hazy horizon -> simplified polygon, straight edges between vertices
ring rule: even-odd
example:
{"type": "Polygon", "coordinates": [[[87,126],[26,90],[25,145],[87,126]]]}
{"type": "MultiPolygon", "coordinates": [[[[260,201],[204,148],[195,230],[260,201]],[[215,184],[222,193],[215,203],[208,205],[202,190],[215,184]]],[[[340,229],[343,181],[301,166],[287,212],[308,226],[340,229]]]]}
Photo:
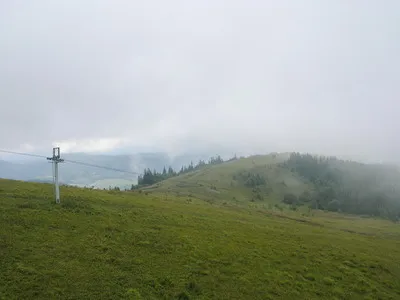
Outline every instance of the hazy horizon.
{"type": "Polygon", "coordinates": [[[68,2],[38,1],[30,2],[0,1],[0,149],[50,154],[52,146],[60,146],[63,152],[128,153],[141,151],[166,152],[172,155],[200,152],[215,154],[219,152],[257,154],[298,151],[370,161],[400,162],[400,123],[397,118],[400,111],[400,32],[400,1],[337,1],[325,3],[316,0],[296,1],[211,1],[191,2],[175,1],[136,1],[116,2],[102,1],[68,2]]]}

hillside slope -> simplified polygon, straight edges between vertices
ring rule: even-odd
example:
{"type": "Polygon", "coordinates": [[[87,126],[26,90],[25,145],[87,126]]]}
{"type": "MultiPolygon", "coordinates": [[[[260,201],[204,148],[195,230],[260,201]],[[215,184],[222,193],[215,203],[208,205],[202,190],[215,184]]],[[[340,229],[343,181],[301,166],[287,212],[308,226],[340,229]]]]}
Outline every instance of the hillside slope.
{"type": "Polygon", "coordinates": [[[286,207],[290,206],[294,209],[300,206],[305,206],[327,210],[388,217],[396,221],[400,216],[400,171],[396,167],[381,165],[370,165],[336,159],[293,153],[289,154],[275,154],[254,156],[231,161],[215,165],[207,165],[193,172],[170,178],[146,189],[173,195],[205,200],[209,202],[244,204],[251,202],[260,205],[269,205],[279,203],[286,207]]]}
{"type": "Polygon", "coordinates": [[[179,196],[186,196],[201,199],[212,202],[224,202],[245,203],[249,201],[258,201],[266,198],[270,201],[279,202],[285,192],[300,193],[310,188],[307,183],[291,172],[278,166],[287,159],[289,154],[272,154],[270,155],[261,155],[244,158],[216,165],[206,166],[199,170],[168,179],[153,186],[147,189],[153,190],[158,192],[169,193],[179,196]],[[246,185],[247,174],[261,175],[265,180],[265,184],[257,186],[252,186],[246,185]],[[260,194],[262,199],[258,198],[260,194]]]}
{"type": "Polygon", "coordinates": [[[195,200],[188,202],[172,197],[167,200],[162,196],[142,193],[103,191],[62,187],[61,205],[54,204],[51,185],[0,180],[0,299],[214,299],[398,299],[400,295],[400,227],[385,221],[343,217],[327,214],[306,219],[298,219],[280,215],[272,215],[265,211],[218,206],[195,200]]]}

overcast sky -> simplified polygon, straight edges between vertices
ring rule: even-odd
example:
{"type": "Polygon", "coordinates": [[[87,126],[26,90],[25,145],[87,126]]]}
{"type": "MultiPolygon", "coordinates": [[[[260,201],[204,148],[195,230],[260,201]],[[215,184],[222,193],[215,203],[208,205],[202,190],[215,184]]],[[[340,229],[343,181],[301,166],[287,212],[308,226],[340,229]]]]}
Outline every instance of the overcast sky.
{"type": "Polygon", "coordinates": [[[17,1],[0,0],[0,148],[32,152],[51,151],[52,145],[60,145],[63,151],[110,151],[118,149],[144,149],[165,150],[173,153],[224,146],[234,152],[305,151],[328,154],[362,156],[372,158],[399,159],[400,153],[400,1],[337,0],[333,1],[309,0],[275,1],[250,0],[156,1],[17,1]]]}

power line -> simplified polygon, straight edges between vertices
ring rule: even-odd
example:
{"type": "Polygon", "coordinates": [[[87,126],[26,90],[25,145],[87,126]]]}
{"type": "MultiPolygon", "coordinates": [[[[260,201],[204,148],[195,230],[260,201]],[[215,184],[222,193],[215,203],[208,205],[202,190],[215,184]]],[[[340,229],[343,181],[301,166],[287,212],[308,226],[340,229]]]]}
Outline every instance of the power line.
{"type": "Polygon", "coordinates": [[[136,175],[139,173],[135,172],[129,171],[115,168],[103,166],[92,164],[82,162],[78,161],[65,159],[64,161],[67,162],[75,164],[87,166],[92,167],[100,168],[113,171],[119,172],[132,174],[136,175]]]}
{"type": "MultiPolygon", "coordinates": [[[[140,173],[125,170],[109,167],[93,164],[83,162],[72,160],[65,159],[64,161],[67,162],[71,163],[85,166],[99,168],[113,171],[130,174],[137,175],[140,173]]],[[[34,157],[42,158],[47,159],[47,157],[46,156],[28,153],[16,152],[15,151],[3,150],[0,149],[0,152],[5,153],[18,155],[34,157]]]]}
{"type": "Polygon", "coordinates": [[[3,150],[0,149],[0,152],[10,154],[12,154],[26,156],[42,158],[47,158],[46,156],[34,154],[18,152],[13,151],[3,150]]]}
{"type": "Polygon", "coordinates": [[[53,148],[53,157],[48,157],[44,156],[35,154],[18,152],[0,149],[0,153],[5,153],[26,156],[44,158],[51,161],[53,165],[52,168],[53,180],[55,192],[56,203],[60,203],[59,178],[58,173],[58,164],[63,162],[67,162],[80,165],[99,168],[119,172],[133,174],[137,174],[139,173],[119,169],[115,168],[97,165],[78,161],[72,160],[67,160],[61,159],[60,150],[59,146],[58,147],[53,148]]]}

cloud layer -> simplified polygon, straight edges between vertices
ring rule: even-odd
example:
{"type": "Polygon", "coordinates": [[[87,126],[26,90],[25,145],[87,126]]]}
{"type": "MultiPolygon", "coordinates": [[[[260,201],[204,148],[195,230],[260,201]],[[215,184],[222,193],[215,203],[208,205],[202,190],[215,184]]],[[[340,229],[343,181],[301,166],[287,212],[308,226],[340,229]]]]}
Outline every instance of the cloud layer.
{"type": "Polygon", "coordinates": [[[400,21],[398,17],[399,1],[265,1],[174,1],[68,1],[64,3],[49,1],[0,1],[0,148],[15,149],[39,149],[58,144],[71,151],[95,150],[106,151],[123,146],[162,149],[172,152],[219,146],[238,151],[262,152],[296,150],[392,159],[398,158],[400,125],[398,118],[400,111],[400,21]]]}

